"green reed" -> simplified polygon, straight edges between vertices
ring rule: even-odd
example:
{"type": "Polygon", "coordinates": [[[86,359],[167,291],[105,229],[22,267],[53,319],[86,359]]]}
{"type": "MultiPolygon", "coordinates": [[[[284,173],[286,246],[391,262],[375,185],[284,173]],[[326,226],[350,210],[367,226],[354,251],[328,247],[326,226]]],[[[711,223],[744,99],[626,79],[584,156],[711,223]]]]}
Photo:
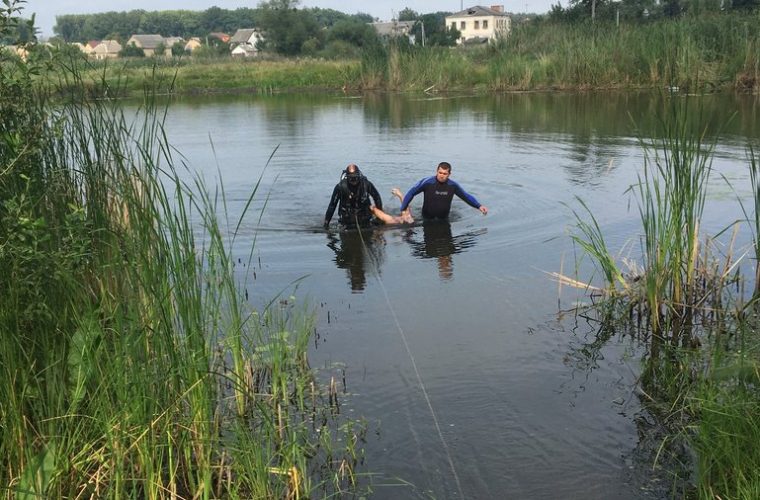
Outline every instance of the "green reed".
{"type": "MultiPolygon", "coordinates": [[[[722,234],[732,233],[722,249],[714,242],[721,236],[706,237],[700,232],[715,143],[708,142],[704,116],[690,113],[687,101],[673,98],[662,114],[660,137],[643,144],[645,152],[643,167],[636,184],[629,189],[637,204],[641,228],[640,263],[628,264],[625,270],[605,244],[602,229],[584,203],[585,214],[574,213],[579,227],[573,238],[604,273],[606,299],[598,306],[608,326],[636,334],[647,347],[640,383],[646,406],[675,436],[686,436],[685,442],[698,452],[695,466],[696,487],[704,497],[752,498],[760,487],[755,473],[758,457],[753,443],[760,433],[760,422],[755,415],[760,397],[757,388],[760,346],[758,341],[756,295],[747,303],[743,284],[757,279],[757,260],[751,277],[739,273],[740,257],[735,257],[733,247],[740,225],[731,220],[722,234]]],[[[751,252],[757,258],[760,198],[757,186],[757,162],[750,146],[748,159],[754,206],[752,214],[742,203],[746,223],[752,233],[751,252]]]]}
{"type": "Polygon", "coordinates": [[[753,27],[757,19],[736,14],[723,14],[715,16],[691,17],[633,24],[589,23],[562,23],[543,20],[516,26],[510,36],[488,46],[467,48],[407,47],[399,43],[364,51],[362,62],[362,88],[405,90],[461,90],[484,89],[500,91],[545,89],[654,88],[672,87],[681,90],[703,91],[721,88],[756,89],[759,84],[757,46],[759,36],[753,27]]]}
{"type": "Polygon", "coordinates": [[[69,65],[60,65],[57,72],[65,88],[55,103],[50,102],[31,66],[3,72],[0,78],[0,200],[0,269],[6,278],[0,288],[0,369],[5,382],[0,388],[2,431],[0,435],[0,474],[7,498],[47,497],[234,498],[307,497],[355,489],[356,449],[337,448],[337,441],[358,443],[362,427],[346,426],[336,409],[338,391],[320,383],[307,363],[307,345],[314,328],[312,312],[287,299],[256,310],[244,298],[232,257],[235,230],[226,228],[223,192],[211,192],[200,179],[184,172],[182,160],[167,141],[162,124],[166,111],[155,104],[155,88],[148,88],[140,113],[127,117],[115,101],[89,99],[89,88],[105,88],[103,81],[86,83],[69,65]]]}

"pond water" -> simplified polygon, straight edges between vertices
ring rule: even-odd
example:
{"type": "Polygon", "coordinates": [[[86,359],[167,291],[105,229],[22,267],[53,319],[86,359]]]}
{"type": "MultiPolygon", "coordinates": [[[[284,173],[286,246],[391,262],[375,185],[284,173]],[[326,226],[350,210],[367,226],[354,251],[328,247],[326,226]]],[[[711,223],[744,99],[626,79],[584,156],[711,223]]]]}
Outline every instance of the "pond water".
{"type": "MultiPolygon", "coordinates": [[[[634,391],[641,353],[634,339],[619,335],[599,342],[596,324],[566,312],[584,295],[554,283],[547,273],[557,271],[590,279],[593,268],[581,261],[569,237],[578,196],[595,212],[613,250],[638,249],[637,208],[627,191],[645,161],[639,139],[657,135],[657,118],[677,96],[642,94],[516,94],[493,96],[382,95],[356,97],[340,95],[234,96],[179,99],[171,104],[167,121],[169,138],[191,170],[201,172],[210,185],[223,184],[229,218],[233,227],[256,184],[261,181],[234,247],[253,304],[261,305],[280,294],[315,310],[317,327],[310,360],[321,376],[345,381],[341,410],[354,418],[365,417],[368,427],[363,482],[372,486],[373,498],[666,498],[670,476],[651,472],[657,443],[651,438],[651,424],[634,391]],[[392,187],[406,188],[432,173],[440,160],[453,164],[452,177],[491,210],[486,217],[455,198],[450,223],[381,228],[367,232],[324,231],[320,226],[333,188],[346,164],[356,163],[382,193],[387,211],[397,214],[399,203],[389,195],[392,187]],[[253,245],[252,265],[244,266],[253,245]]],[[[734,191],[749,196],[745,144],[760,137],[758,97],[710,96],[691,100],[692,113],[711,125],[717,142],[704,230],[715,233],[742,215],[734,191]]],[[[419,215],[420,196],[411,205],[419,215]]]]}

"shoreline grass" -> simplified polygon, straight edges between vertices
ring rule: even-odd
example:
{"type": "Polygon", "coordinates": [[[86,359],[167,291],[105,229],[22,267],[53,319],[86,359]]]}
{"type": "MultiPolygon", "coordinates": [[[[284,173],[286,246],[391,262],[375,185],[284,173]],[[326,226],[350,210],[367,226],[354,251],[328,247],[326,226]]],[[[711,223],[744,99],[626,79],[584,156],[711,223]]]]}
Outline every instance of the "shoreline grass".
{"type": "Polygon", "coordinates": [[[285,58],[273,55],[247,59],[182,57],[174,58],[119,59],[105,62],[80,60],[77,64],[88,81],[121,82],[120,91],[128,95],[140,95],[147,84],[161,93],[191,94],[229,92],[274,93],[306,90],[359,92],[370,91],[486,92],[673,89],[684,94],[723,91],[760,92],[760,36],[754,28],[760,19],[760,14],[722,13],[617,26],[613,23],[566,23],[541,19],[515,27],[509,37],[489,46],[448,48],[410,46],[397,43],[365,49],[359,59],[332,60],[309,58],[285,58]],[[155,76],[161,77],[157,86],[155,76]]]}
{"type": "Polygon", "coordinates": [[[319,382],[307,361],[307,347],[314,328],[312,311],[287,298],[258,311],[245,300],[231,257],[234,235],[223,231],[223,193],[212,193],[198,176],[188,183],[161,126],[166,112],[155,103],[156,87],[148,87],[139,115],[126,119],[117,101],[91,98],[76,69],[59,67],[60,79],[70,84],[54,100],[40,86],[33,66],[8,66],[0,75],[0,268],[6,278],[0,286],[0,369],[5,383],[0,386],[0,481],[8,498],[126,498],[290,498],[339,495],[356,490],[364,426],[340,415],[337,389],[319,382]]]}
{"type": "MultiPolygon", "coordinates": [[[[760,197],[754,195],[752,207],[742,207],[745,220],[731,221],[719,235],[703,236],[701,226],[714,146],[705,142],[706,132],[704,117],[687,115],[687,103],[672,98],[670,107],[663,110],[660,138],[644,143],[645,161],[637,183],[629,189],[636,202],[641,223],[641,246],[639,262],[621,264],[605,243],[603,232],[591,212],[576,214],[578,232],[572,237],[597,266],[606,282],[595,289],[603,298],[596,304],[609,328],[635,332],[647,348],[640,383],[645,405],[671,432],[670,443],[683,442],[697,454],[692,466],[697,481],[691,487],[705,498],[754,498],[760,489],[760,479],[757,475],[758,459],[754,443],[760,431],[756,410],[760,404],[760,339],[757,335],[760,318],[756,288],[757,260],[749,276],[739,269],[745,254],[757,256],[757,230],[760,218],[760,197]],[[752,242],[747,252],[734,248],[737,232],[748,228],[752,242]],[[716,243],[721,235],[725,240],[721,246],[716,243]]],[[[753,191],[757,195],[757,164],[752,145],[748,145],[748,163],[753,191]]]]}

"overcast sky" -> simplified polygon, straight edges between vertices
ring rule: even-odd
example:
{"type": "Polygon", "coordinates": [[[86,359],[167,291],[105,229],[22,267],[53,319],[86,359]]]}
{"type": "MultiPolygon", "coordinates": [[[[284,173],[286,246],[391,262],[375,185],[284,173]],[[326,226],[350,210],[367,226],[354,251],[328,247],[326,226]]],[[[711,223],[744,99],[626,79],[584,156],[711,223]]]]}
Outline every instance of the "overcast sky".
{"type": "MultiPolygon", "coordinates": [[[[23,17],[30,17],[31,13],[36,13],[36,23],[45,38],[53,35],[52,29],[57,15],[104,12],[109,11],[125,11],[140,9],[152,11],[159,10],[204,10],[212,6],[228,9],[234,9],[240,7],[255,7],[259,0],[76,0],[27,0],[23,17]]],[[[413,0],[301,0],[299,6],[304,7],[312,7],[329,8],[350,14],[361,12],[367,13],[381,20],[388,20],[406,7],[421,13],[427,13],[439,11],[448,11],[455,12],[474,5],[503,5],[506,12],[526,12],[543,13],[548,11],[552,4],[559,3],[566,5],[568,1],[550,0],[485,0],[413,0]]]]}

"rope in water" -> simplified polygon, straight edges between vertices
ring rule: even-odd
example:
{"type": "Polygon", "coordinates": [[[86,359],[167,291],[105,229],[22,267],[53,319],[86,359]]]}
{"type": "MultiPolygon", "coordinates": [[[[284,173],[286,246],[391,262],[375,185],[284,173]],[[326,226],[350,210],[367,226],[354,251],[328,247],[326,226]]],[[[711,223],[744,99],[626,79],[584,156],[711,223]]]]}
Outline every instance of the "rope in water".
{"type": "Polygon", "coordinates": [[[362,234],[361,227],[356,220],[361,242],[365,251],[373,262],[374,271],[373,273],[378,282],[386,300],[387,305],[411,362],[414,371],[425,400],[429,409],[434,425],[447,457],[450,468],[455,481],[460,498],[465,498],[459,477],[448,445],[443,435],[438,419],[427,390],[420,373],[414,356],[409,346],[406,336],[391,302],[386,288],[379,272],[379,265],[367,246],[362,234]]]}

